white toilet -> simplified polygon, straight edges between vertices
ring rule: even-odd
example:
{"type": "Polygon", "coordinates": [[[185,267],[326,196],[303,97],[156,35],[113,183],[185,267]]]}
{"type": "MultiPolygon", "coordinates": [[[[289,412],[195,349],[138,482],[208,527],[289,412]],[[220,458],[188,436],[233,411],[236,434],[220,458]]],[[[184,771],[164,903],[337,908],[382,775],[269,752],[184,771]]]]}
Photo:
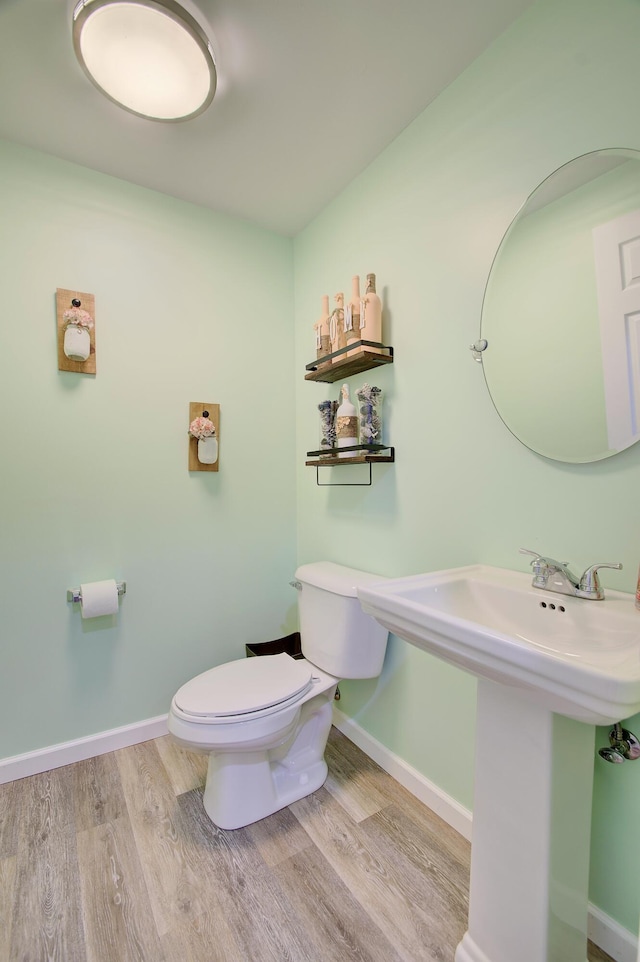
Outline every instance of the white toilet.
{"type": "Polygon", "coordinates": [[[301,566],[296,572],[303,660],[284,654],[239,659],[204,672],[182,686],[173,698],[168,721],[169,732],[176,743],[190,750],[210,754],[203,807],[215,825],[225,829],[236,829],[263,818],[318,789],[327,777],[327,766],[323,756],[332,721],[332,704],[339,679],[374,678],[381,672],[389,633],[363,611],[357,597],[357,587],[384,578],[325,561],[301,566]]]}

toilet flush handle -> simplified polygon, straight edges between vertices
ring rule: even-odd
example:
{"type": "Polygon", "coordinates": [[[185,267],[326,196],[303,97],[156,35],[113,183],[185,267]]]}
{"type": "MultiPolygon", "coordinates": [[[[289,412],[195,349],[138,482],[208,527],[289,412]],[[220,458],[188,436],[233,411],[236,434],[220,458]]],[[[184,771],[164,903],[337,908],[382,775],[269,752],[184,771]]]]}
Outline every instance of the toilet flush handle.
{"type": "Polygon", "coordinates": [[[300,581],[294,580],[289,582],[290,586],[294,587],[298,591],[302,590],[302,584],[300,581]]]}

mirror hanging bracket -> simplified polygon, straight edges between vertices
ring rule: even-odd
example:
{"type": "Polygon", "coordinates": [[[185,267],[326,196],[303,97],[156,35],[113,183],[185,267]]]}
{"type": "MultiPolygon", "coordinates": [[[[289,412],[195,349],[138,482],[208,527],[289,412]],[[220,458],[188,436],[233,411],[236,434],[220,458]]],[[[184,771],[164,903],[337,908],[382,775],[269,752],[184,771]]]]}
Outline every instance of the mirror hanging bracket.
{"type": "Polygon", "coordinates": [[[484,352],[488,346],[488,341],[485,339],[480,339],[471,344],[469,348],[473,355],[473,359],[477,362],[482,363],[482,352],[484,352]]]}

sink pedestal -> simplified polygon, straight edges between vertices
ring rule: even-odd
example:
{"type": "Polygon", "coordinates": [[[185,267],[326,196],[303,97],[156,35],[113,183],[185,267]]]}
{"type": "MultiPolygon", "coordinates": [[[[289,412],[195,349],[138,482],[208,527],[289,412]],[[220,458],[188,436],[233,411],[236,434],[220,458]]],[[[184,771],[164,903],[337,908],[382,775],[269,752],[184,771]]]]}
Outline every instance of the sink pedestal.
{"type": "Polygon", "coordinates": [[[473,823],[469,927],[455,954],[455,962],[587,962],[588,881],[591,808],[596,727],[561,716],[539,706],[519,689],[478,678],[475,793],[473,823]]]}

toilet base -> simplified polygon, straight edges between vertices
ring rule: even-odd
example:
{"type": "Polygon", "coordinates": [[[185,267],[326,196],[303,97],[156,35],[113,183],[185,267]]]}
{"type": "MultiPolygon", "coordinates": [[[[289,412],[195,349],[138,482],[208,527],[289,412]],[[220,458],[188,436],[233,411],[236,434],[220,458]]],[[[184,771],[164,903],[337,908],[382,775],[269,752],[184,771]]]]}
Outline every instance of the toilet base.
{"type": "Polygon", "coordinates": [[[203,804],[209,818],[221,829],[238,829],[266,817],[317,790],[326,780],[328,769],[323,757],[332,721],[332,704],[335,686],[331,690],[316,696],[301,706],[299,719],[293,731],[283,743],[271,749],[252,751],[212,751],[210,755],[203,804]]]}

